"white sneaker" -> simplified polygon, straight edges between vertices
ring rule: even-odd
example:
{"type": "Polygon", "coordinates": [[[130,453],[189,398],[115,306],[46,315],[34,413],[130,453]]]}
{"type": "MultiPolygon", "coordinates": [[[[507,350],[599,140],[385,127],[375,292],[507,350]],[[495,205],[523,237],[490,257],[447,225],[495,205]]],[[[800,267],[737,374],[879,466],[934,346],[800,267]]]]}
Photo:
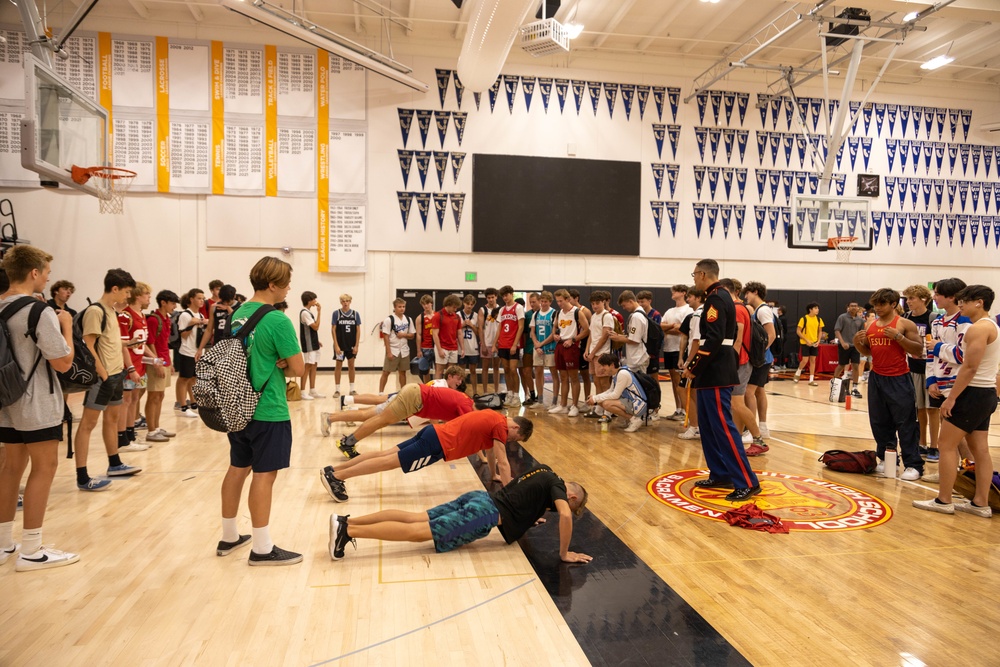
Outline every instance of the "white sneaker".
{"type": "Polygon", "coordinates": [[[145,437],[146,442],[151,442],[158,443],[169,442],[169,438],[164,434],[157,429],[152,432],[147,434],[146,439],[145,437]]]}
{"type": "Polygon", "coordinates": [[[168,431],[162,427],[161,427],[156,430],[156,432],[168,438],[172,438],[178,435],[174,432],[168,431]]]}
{"type": "Polygon", "coordinates": [[[568,417],[575,417],[579,416],[580,412],[578,406],[574,405],[568,409],[568,417]]]}
{"type": "Polygon", "coordinates": [[[332,413],[326,412],[321,412],[321,432],[324,437],[330,436],[330,425],[329,418],[332,413]]]}
{"type": "Polygon", "coordinates": [[[877,464],[874,473],[880,475],[884,474],[885,470],[885,464],[884,460],[880,460],[877,464]]]}
{"type": "Polygon", "coordinates": [[[197,419],[198,415],[196,411],[190,409],[180,410],[180,416],[188,418],[197,419]]]}
{"type": "Polygon", "coordinates": [[[311,397],[319,399],[320,398],[326,398],[326,395],[323,394],[319,392],[315,389],[312,389],[309,393],[311,397]]]}
{"type": "Polygon", "coordinates": [[[900,476],[900,479],[906,481],[915,481],[921,479],[921,472],[914,468],[907,467],[904,471],[900,476]]]}
{"type": "Polygon", "coordinates": [[[669,420],[674,421],[684,421],[686,414],[683,409],[676,409],[673,414],[668,417],[669,420]]]}
{"type": "Polygon", "coordinates": [[[632,416],[629,420],[624,430],[625,432],[630,433],[637,431],[643,424],[643,418],[636,416],[632,416]]]}
{"type": "Polygon", "coordinates": [[[562,414],[567,412],[567,408],[558,404],[547,410],[549,414],[562,414]]]}
{"type": "Polygon", "coordinates": [[[752,444],[753,440],[752,434],[748,430],[742,434],[742,443],[746,445],[752,444]]]}
{"type": "Polygon", "coordinates": [[[341,393],[338,388],[338,391],[337,389],[333,395],[333,398],[339,398],[341,397],[341,393]]]}
{"type": "Polygon", "coordinates": [[[307,392],[303,392],[299,395],[301,396],[301,400],[305,400],[309,401],[314,400],[314,397],[312,396],[307,392]]]}
{"type": "Polygon", "coordinates": [[[144,451],[150,449],[150,445],[143,444],[138,442],[132,442],[127,445],[119,448],[118,449],[119,452],[135,452],[144,451]]]}
{"type": "Polygon", "coordinates": [[[43,547],[33,554],[26,555],[21,552],[15,565],[15,570],[19,572],[59,567],[74,563],[79,560],[79,555],[54,549],[50,547],[43,547]]]}
{"type": "Polygon", "coordinates": [[[770,435],[769,428],[765,426],[761,426],[760,429],[761,438],[765,439],[769,439],[770,435]]]}
{"type": "Polygon", "coordinates": [[[984,518],[992,518],[992,508],[988,506],[981,507],[973,506],[970,500],[969,502],[955,503],[955,510],[960,512],[969,513],[984,518]]]}
{"type": "Polygon", "coordinates": [[[801,374],[802,373],[798,372],[794,374],[793,380],[796,384],[797,383],[801,380],[801,374]]]}
{"type": "Polygon", "coordinates": [[[518,408],[522,406],[520,399],[515,395],[507,401],[506,406],[512,408],[518,408]]]}
{"type": "Polygon", "coordinates": [[[924,474],[921,478],[922,481],[929,482],[940,482],[940,473],[932,473],[930,474],[924,474]]]}
{"type": "Polygon", "coordinates": [[[676,436],[681,439],[687,440],[700,439],[700,429],[697,427],[689,427],[686,431],[676,436]]]}
{"type": "Polygon", "coordinates": [[[943,504],[938,502],[936,498],[932,498],[927,500],[916,500],[912,501],[912,506],[918,509],[920,509],[945,514],[954,514],[956,507],[953,503],[947,503],[943,504]]]}
{"type": "Polygon", "coordinates": [[[20,546],[18,543],[14,543],[14,545],[8,549],[0,549],[0,565],[4,564],[5,562],[17,552],[20,546]]]}

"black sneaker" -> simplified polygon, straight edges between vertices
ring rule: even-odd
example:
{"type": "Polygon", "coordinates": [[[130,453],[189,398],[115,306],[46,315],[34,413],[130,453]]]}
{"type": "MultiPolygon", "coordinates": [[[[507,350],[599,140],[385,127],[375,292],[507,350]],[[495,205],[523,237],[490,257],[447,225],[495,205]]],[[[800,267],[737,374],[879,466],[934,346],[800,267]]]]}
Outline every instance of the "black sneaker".
{"type": "Polygon", "coordinates": [[[536,400],[529,397],[522,401],[522,405],[527,407],[533,405],[536,401],[536,400]]]}
{"type": "Polygon", "coordinates": [[[734,488],[733,482],[718,480],[711,478],[697,481],[693,484],[700,488],[734,488]]]}
{"type": "Polygon", "coordinates": [[[864,397],[863,396],[859,390],[855,389],[854,388],[851,392],[851,396],[855,398],[861,399],[864,397]]]}
{"type": "Polygon", "coordinates": [[[226,556],[240,548],[249,544],[251,540],[251,535],[240,535],[237,541],[231,542],[219,541],[217,549],[217,556],[226,556]]]}
{"type": "Polygon", "coordinates": [[[329,551],[332,559],[339,560],[344,558],[346,545],[350,542],[356,547],[356,540],[349,537],[347,531],[349,514],[344,516],[333,514],[330,519],[329,551]]]}
{"type": "Polygon", "coordinates": [[[340,411],[344,411],[346,409],[345,400],[345,396],[339,396],[339,407],[340,411]]]}
{"type": "Polygon", "coordinates": [[[598,414],[597,414],[596,410],[591,410],[591,411],[585,414],[584,417],[586,419],[598,419],[603,416],[598,414]]]}
{"type": "Polygon", "coordinates": [[[346,493],[346,486],[344,482],[335,477],[333,466],[326,466],[321,472],[321,480],[324,486],[332,498],[337,502],[344,502],[350,498],[346,493]]]}
{"type": "Polygon", "coordinates": [[[347,444],[346,436],[339,441],[337,446],[340,452],[344,454],[348,459],[352,459],[361,456],[357,450],[355,445],[347,444]]]}
{"type": "Polygon", "coordinates": [[[739,502],[748,500],[761,492],[761,487],[757,485],[753,487],[736,489],[725,497],[725,500],[732,502],[739,502]]]}
{"type": "Polygon", "coordinates": [[[301,562],[303,558],[301,554],[281,549],[274,545],[270,553],[261,555],[251,551],[248,561],[249,566],[278,566],[295,564],[301,562]]]}

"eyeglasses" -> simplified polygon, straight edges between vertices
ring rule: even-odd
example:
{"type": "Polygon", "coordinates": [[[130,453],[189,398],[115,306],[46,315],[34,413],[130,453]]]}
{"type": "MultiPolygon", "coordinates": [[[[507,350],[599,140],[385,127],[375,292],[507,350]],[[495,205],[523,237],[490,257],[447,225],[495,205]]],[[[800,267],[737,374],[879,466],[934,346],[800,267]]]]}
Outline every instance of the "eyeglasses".
{"type": "Polygon", "coordinates": [[[698,274],[706,275],[704,271],[694,271],[696,272],[692,272],[691,275],[692,278],[696,277],[697,273],[698,274]]]}

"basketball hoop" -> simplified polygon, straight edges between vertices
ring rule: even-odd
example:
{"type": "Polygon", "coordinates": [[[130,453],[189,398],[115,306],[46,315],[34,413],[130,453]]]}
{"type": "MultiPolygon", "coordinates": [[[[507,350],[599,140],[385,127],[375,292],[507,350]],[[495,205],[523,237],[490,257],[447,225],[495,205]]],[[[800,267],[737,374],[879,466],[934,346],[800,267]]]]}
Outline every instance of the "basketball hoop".
{"type": "Polygon", "coordinates": [[[859,238],[851,236],[849,237],[830,237],[827,241],[828,248],[835,249],[837,256],[837,261],[843,263],[848,263],[852,252],[856,245],[859,238]]]}
{"type": "Polygon", "coordinates": [[[71,171],[73,181],[79,184],[84,184],[93,179],[93,184],[96,190],[100,205],[100,212],[108,214],[119,214],[123,212],[123,202],[125,194],[128,190],[137,174],[133,171],[121,168],[106,166],[100,166],[85,168],[74,165],[71,171]]]}

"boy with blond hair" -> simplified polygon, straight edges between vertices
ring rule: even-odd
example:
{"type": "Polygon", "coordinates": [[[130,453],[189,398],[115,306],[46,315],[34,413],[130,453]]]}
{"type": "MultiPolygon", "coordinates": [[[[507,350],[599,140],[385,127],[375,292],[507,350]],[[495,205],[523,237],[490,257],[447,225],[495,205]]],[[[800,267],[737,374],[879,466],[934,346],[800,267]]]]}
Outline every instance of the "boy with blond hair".
{"type": "MultiPolygon", "coordinates": [[[[382,340],[385,347],[385,354],[382,372],[379,382],[379,393],[383,391],[391,374],[395,372],[397,376],[398,387],[402,388],[406,383],[406,375],[409,365],[409,341],[417,334],[413,321],[405,315],[406,301],[399,297],[393,301],[393,312],[384,319],[381,325],[382,340]]],[[[358,396],[352,392],[351,396],[358,396]]],[[[342,396],[341,403],[345,401],[342,396]]]]}
{"type": "Polygon", "coordinates": [[[423,311],[417,318],[415,323],[418,358],[418,365],[421,381],[428,382],[433,374],[435,357],[433,333],[434,303],[433,297],[428,294],[423,294],[419,301],[423,311]]]}
{"type": "Polygon", "coordinates": [[[463,299],[463,308],[459,313],[461,320],[460,334],[459,365],[467,369],[471,383],[473,395],[477,394],[477,375],[480,358],[480,350],[478,333],[479,329],[479,314],[475,311],[476,297],[472,294],[467,294],[463,299]]]}
{"type": "Polygon", "coordinates": [[[136,282],[125,307],[119,312],[118,317],[123,355],[128,364],[128,372],[123,384],[123,400],[118,422],[118,451],[144,451],[150,446],[136,442],[135,425],[138,416],[139,402],[147,384],[145,357],[149,356],[147,352],[148,328],[142,310],[149,306],[151,289],[147,283],[136,282]]]}
{"type": "Polygon", "coordinates": [[[339,397],[343,363],[346,359],[348,364],[349,394],[355,396],[355,360],[358,351],[361,320],[360,314],[351,308],[352,298],[350,294],[345,293],[339,296],[341,307],[333,314],[331,331],[333,335],[336,366],[335,367],[335,398],[339,397]]]}
{"type": "Polygon", "coordinates": [[[538,402],[542,408],[551,407],[546,405],[544,399],[544,376],[545,368],[549,369],[553,379],[553,406],[558,405],[558,394],[560,386],[558,372],[555,368],[555,353],[556,345],[555,322],[556,311],[551,307],[553,300],[553,294],[546,290],[540,293],[539,298],[540,309],[534,317],[530,333],[534,347],[533,359],[536,385],[538,392],[538,402]]]}

